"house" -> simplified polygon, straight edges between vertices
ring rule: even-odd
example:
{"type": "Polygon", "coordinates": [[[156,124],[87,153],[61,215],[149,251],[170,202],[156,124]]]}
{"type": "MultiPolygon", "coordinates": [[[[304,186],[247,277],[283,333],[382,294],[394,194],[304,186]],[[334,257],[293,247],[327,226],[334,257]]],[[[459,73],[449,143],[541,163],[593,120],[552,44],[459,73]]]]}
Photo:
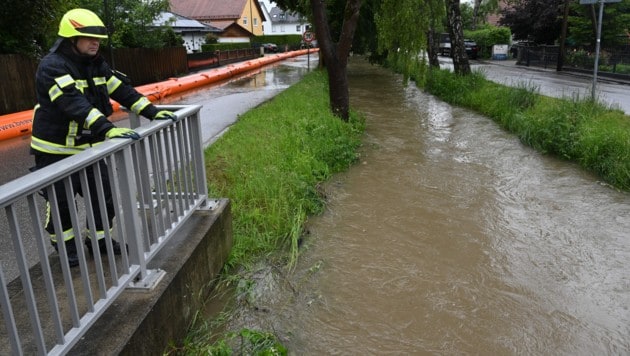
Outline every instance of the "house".
{"type": "Polygon", "coordinates": [[[278,7],[274,1],[266,0],[258,0],[265,14],[266,20],[263,24],[264,34],[267,35],[292,34],[297,34],[301,35],[306,31],[310,29],[310,24],[308,24],[306,18],[297,13],[287,12],[278,7]]]}
{"type": "Polygon", "coordinates": [[[255,36],[259,36],[263,34],[263,22],[265,19],[263,11],[258,1],[254,0],[170,0],[171,12],[193,19],[219,29],[221,32],[218,34],[220,43],[233,42],[250,42],[251,37],[255,36]]]}
{"type": "Polygon", "coordinates": [[[259,3],[266,19],[263,22],[263,34],[266,35],[271,35],[272,24],[271,23],[270,11],[272,8],[277,6],[275,2],[268,0],[259,0],[259,3]]]}
{"type": "Polygon", "coordinates": [[[201,51],[201,46],[206,43],[206,36],[210,33],[218,34],[222,32],[220,29],[180,15],[175,14],[171,12],[163,12],[153,21],[153,25],[157,27],[170,26],[174,32],[182,36],[187,53],[191,53],[201,51]]]}

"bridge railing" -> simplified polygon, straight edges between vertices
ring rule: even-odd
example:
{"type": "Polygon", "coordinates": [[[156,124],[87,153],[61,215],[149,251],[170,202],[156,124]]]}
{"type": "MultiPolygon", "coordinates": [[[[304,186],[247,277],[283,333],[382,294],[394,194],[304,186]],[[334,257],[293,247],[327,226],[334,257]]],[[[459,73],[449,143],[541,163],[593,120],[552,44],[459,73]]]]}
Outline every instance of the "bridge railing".
{"type": "Polygon", "coordinates": [[[117,139],[109,140],[90,149],[0,186],[0,231],[8,231],[13,246],[2,246],[12,250],[16,261],[2,261],[0,268],[0,304],[4,322],[0,329],[0,354],[65,354],[126,288],[150,288],[159,281],[164,271],[147,269],[147,264],[197,209],[211,209],[212,202],[208,199],[199,113],[201,106],[162,106],[161,108],[175,111],[180,120],[174,123],[169,120],[155,121],[136,128],[141,140],[117,139]],[[69,206],[79,261],[78,267],[69,267],[65,243],[58,243],[59,252],[51,252],[50,237],[43,227],[47,207],[57,236],[62,236],[60,213],[56,203],[59,198],[57,191],[61,185],[65,187],[67,200],[77,202],[69,206]],[[107,251],[97,251],[91,256],[82,248],[88,236],[96,236],[95,215],[90,207],[95,198],[99,205],[104,226],[107,251]],[[87,178],[92,172],[97,178],[104,169],[108,175],[116,217],[112,226],[108,226],[105,205],[105,189],[101,180],[87,178]],[[11,281],[6,280],[3,268],[8,262],[16,265],[20,276],[11,281]],[[119,242],[123,250],[122,255],[115,255],[111,244],[112,238],[119,242]],[[80,181],[80,192],[73,190],[73,179],[80,181]],[[49,197],[50,205],[43,198],[44,192],[49,197]],[[96,197],[90,195],[89,191],[96,191],[96,197]]]}

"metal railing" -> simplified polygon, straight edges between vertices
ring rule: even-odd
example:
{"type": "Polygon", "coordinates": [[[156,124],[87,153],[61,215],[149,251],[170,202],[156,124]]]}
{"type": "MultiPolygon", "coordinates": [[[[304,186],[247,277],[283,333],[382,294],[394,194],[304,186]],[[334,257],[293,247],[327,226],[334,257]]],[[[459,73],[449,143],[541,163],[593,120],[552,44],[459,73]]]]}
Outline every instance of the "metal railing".
{"type": "Polygon", "coordinates": [[[141,136],[140,140],[119,139],[109,140],[90,149],[0,186],[0,227],[10,235],[19,277],[12,281],[5,280],[5,274],[0,265],[0,301],[4,323],[0,328],[0,354],[25,354],[54,355],[67,353],[87,330],[126,288],[152,288],[164,271],[147,269],[147,264],[197,209],[211,209],[212,202],[208,200],[199,112],[200,106],[161,106],[175,111],[180,120],[174,123],[169,120],[151,122],[135,129],[141,136]],[[79,263],[77,267],[69,267],[65,243],[58,243],[59,253],[52,252],[49,236],[42,225],[46,206],[49,210],[56,236],[63,236],[56,192],[61,185],[65,188],[69,206],[79,263]],[[96,236],[95,216],[91,208],[93,200],[99,205],[105,233],[106,251],[95,251],[91,258],[82,247],[88,236],[96,236]],[[112,226],[108,226],[105,205],[105,188],[101,179],[88,179],[92,172],[97,178],[101,172],[108,175],[116,217],[112,226]],[[124,253],[115,256],[112,246],[112,238],[120,243],[124,253]],[[50,204],[46,204],[43,193],[49,198],[50,204]],[[74,199],[80,192],[83,199],[74,199]],[[90,197],[90,191],[97,193],[90,197]]]}

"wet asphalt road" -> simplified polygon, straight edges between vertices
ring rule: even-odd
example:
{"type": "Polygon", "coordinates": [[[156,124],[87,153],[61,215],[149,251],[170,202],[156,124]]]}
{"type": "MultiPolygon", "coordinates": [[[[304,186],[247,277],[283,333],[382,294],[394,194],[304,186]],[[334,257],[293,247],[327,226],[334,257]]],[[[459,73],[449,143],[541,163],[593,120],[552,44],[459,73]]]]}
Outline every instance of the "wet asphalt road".
{"type": "MultiPolygon", "coordinates": [[[[551,68],[528,67],[516,64],[514,59],[505,61],[471,61],[472,69],[482,71],[488,79],[501,84],[513,86],[521,85],[527,88],[535,88],[543,95],[552,97],[581,98],[590,98],[593,83],[592,74],[566,71],[559,72],[551,68]]],[[[596,87],[596,96],[600,101],[608,104],[613,107],[623,110],[626,114],[630,115],[630,81],[625,81],[598,76],[596,87]]]]}

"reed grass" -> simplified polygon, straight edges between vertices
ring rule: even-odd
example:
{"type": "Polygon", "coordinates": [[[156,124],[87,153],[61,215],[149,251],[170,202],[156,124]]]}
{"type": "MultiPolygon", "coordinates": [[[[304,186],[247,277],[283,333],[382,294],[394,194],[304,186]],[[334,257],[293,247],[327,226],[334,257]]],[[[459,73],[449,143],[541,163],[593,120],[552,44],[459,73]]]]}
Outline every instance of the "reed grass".
{"type": "Polygon", "coordinates": [[[521,84],[514,86],[507,86],[488,81],[480,71],[467,76],[461,76],[446,70],[431,70],[420,83],[424,90],[454,105],[470,108],[485,115],[499,123],[503,128],[519,137],[521,141],[545,154],[552,154],[567,160],[577,162],[584,168],[595,173],[605,182],[619,189],[626,191],[630,191],[630,117],[619,110],[592,99],[576,97],[566,98],[552,98],[541,95],[533,85],[521,84]]]}

